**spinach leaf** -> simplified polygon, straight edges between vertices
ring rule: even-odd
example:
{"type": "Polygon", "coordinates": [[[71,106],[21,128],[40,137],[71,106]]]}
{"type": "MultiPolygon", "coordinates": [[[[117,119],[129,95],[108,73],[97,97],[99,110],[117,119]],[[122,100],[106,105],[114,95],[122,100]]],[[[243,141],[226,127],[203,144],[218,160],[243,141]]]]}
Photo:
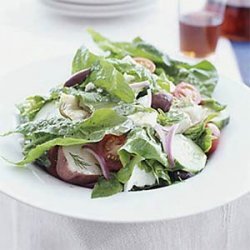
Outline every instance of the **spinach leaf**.
{"type": "Polygon", "coordinates": [[[194,141],[198,139],[203,133],[205,130],[205,125],[207,125],[203,122],[201,122],[191,127],[187,130],[185,131],[184,135],[193,140],[194,141]]]}
{"type": "Polygon", "coordinates": [[[197,140],[197,143],[200,147],[205,153],[209,151],[212,146],[212,139],[213,141],[212,131],[210,129],[206,128],[202,134],[197,140]]]}
{"type": "Polygon", "coordinates": [[[184,135],[191,139],[197,143],[197,141],[204,133],[206,129],[206,124],[211,121],[215,116],[216,118],[218,114],[216,113],[210,113],[205,119],[199,123],[194,125],[188,129],[184,132],[184,135]]]}
{"type": "Polygon", "coordinates": [[[190,83],[197,87],[201,93],[202,94],[209,97],[211,96],[217,83],[218,79],[218,75],[216,70],[214,66],[209,62],[205,60],[200,62],[199,63],[194,65],[190,65],[190,64],[172,60],[171,62],[171,66],[165,66],[161,67],[164,68],[165,72],[171,77],[175,84],[177,84],[183,81],[190,83]]]}
{"type": "Polygon", "coordinates": [[[134,101],[135,97],[133,90],[130,88],[125,79],[123,75],[110,63],[104,60],[101,60],[95,64],[92,68],[92,72],[89,77],[88,80],[89,82],[93,82],[96,86],[101,88],[105,90],[112,95],[127,103],[131,103],[134,101]]]}
{"type": "Polygon", "coordinates": [[[38,145],[30,150],[27,154],[22,161],[15,163],[11,162],[17,166],[25,166],[25,165],[30,163],[33,162],[40,157],[47,151],[51,148],[55,146],[65,146],[78,145],[82,145],[88,143],[95,142],[89,140],[78,138],[71,138],[67,137],[69,138],[57,138],[50,140],[38,145]]]}
{"type": "Polygon", "coordinates": [[[219,112],[225,109],[226,107],[226,105],[223,105],[219,103],[219,102],[213,99],[206,99],[202,100],[202,106],[206,107],[213,110],[217,112],[219,112]]]}
{"type": "Polygon", "coordinates": [[[152,45],[147,43],[140,38],[139,37],[134,39],[131,43],[127,42],[113,42],[108,39],[92,29],[88,29],[88,31],[92,37],[92,38],[97,44],[97,45],[105,51],[110,51],[112,57],[123,58],[128,55],[132,56],[133,57],[144,57],[149,59],[157,63],[161,63],[165,65],[169,65],[169,59],[167,55],[163,53],[155,47],[152,45]]]}
{"type": "Polygon", "coordinates": [[[141,162],[137,165],[142,169],[143,169],[147,172],[152,172],[154,175],[157,181],[157,183],[160,183],[160,180],[163,180],[167,185],[171,184],[171,180],[169,175],[168,172],[168,168],[164,167],[162,164],[157,161],[153,160],[146,160],[141,162]]]}
{"type": "Polygon", "coordinates": [[[72,64],[72,74],[73,74],[79,71],[87,68],[91,68],[93,64],[97,61],[101,59],[101,57],[94,54],[89,51],[86,47],[82,46],[82,47],[78,49],[74,57],[72,64]]]}
{"type": "Polygon", "coordinates": [[[158,122],[159,123],[163,126],[170,126],[179,122],[183,120],[184,119],[184,115],[183,112],[175,110],[172,110],[166,113],[165,113],[161,110],[159,110],[159,113],[157,118],[158,122]]]}
{"type": "Polygon", "coordinates": [[[133,124],[130,120],[125,117],[120,115],[115,111],[111,109],[97,109],[90,118],[81,123],[79,123],[76,127],[73,135],[80,138],[86,138],[92,140],[101,140],[105,133],[106,134],[112,134],[119,135],[124,134],[130,130],[133,126],[133,124]]]}
{"type": "Polygon", "coordinates": [[[66,136],[72,134],[77,124],[69,120],[61,118],[51,118],[47,120],[41,120],[37,121],[29,122],[19,125],[15,131],[13,132],[23,134],[26,139],[33,139],[37,137],[40,137],[45,134],[53,135],[58,136],[66,136]]]}
{"type": "MultiPolygon", "coordinates": [[[[142,159],[142,157],[138,155],[137,155],[127,162],[127,164],[122,168],[121,168],[117,174],[117,177],[120,182],[124,184],[129,180],[133,172],[135,165],[139,163],[142,159]]],[[[128,158],[128,154],[127,152],[127,156],[128,158]]],[[[123,154],[123,158],[124,159],[124,156],[123,154]]],[[[123,162],[125,161],[123,160],[123,162]]]]}
{"type": "Polygon", "coordinates": [[[108,58],[107,61],[111,63],[117,70],[123,74],[125,74],[125,73],[130,76],[133,76],[133,81],[136,82],[148,80],[151,84],[154,84],[155,82],[155,78],[149,70],[142,66],[133,62],[132,58],[128,57],[126,57],[122,59],[122,60],[114,58],[108,58]]]}
{"type": "Polygon", "coordinates": [[[26,122],[31,120],[35,118],[36,115],[45,104],[46,104],[47,100],[45,97],[40,96],[36,95],[37,96],[32,96],[27,98],[24,102],[16,106],[18,108],[21,121],[22,122],[26,122]]]}
{"type": "Polygon", "coordinates": [[[167,158],[166,156],[163,152],[160,144],[156,142],[156,140],[151,136],[149,136],[146,130],[138,127],[139,128],[135,128],[131,133],[130,131],[128,138],[126,142],[120,149],[118,153],[121,158],[124,158],[124,151],[128,153],[133,155],[137,155],[142,157],[142,159],[153,159],[158,161],[164,165],[165,166],[169,165],[168,164],[167,158]]]}
{"type": "Polygon", "coordinates": [[[82,144],[90,142],[96,142],[101,140],[105,134],[114,134],[118,135],[126,133],[132,128],[133,124],[130,120],[125,117],[118,114],[113,109],[99,109],[93,113],[91,117],[82,122],[74,122],[64,119],[58,119],[58,118],[36,122],[30,122],[19,126],[15,132],[23,134],[25,138],[25,145],[24,149],[25,155],[25,159],[16,165],[23,165],[32,162],[38,158],[47,150],[56,145],[67,145],[82,144]]]}
{"type": "Polygon", "coordinates": [[[96,183],[92,192],[91,198],[95,198],[104,197],[110,196],[120,192],[123,190],[123,186],[117,179],[115,175],[114,175],[110,178],[112,179],[107,180],[102,177],[100,177],[97,183],[96,183]]]}

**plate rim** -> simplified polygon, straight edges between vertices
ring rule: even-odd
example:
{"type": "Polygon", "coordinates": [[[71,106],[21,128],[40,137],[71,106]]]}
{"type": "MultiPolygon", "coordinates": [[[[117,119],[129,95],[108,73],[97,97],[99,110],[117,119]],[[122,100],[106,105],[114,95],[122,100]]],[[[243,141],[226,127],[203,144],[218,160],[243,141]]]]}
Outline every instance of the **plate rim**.
{"type": "MultiPolygon", "coordinates": [[[[126,219],[116,220],[118,219],[113,220],[112,218],[105,219],[105,220],[101,218],[95,218],[97,219],[85,217],[83,213],[80,217],[78,214],[73,215],[66,212],[58,211],[54,211],[57,209],[51,209],[45,208],[36,204],[35,205],[30,202],[15,196],[10,193],[3,190],[2,191],[2,187],[0,184],[0,192],[6,195],[11,198],[20,202],[23,204],[33,207],[37,209],[55,214],[66,216],[72,218],[80,219],[82,220],[94,222],[111,223],[145,223],[161,221],[165,221],[190,216],[203,213],[217,208],[241,197],[245,194],[246,194],[250,191],[249,188],[243,191],[238,193],[238,195],[233,198],[229,198],[225,201],[217,202],[217,205],[208,207],[207,209],[202,209],[202,211],[196,212],[187,213],[181,216],[170,218],[172,217],[162,218],[156,218],[131,220],[126,219]]],[[[222,76],[219,76],[223,79],[227,80],[227,79],[241,88],[245,90],[242,91],[247,91],[250,98],[250,89],[242,82],[237,81],[233,81],[226,77],[222,76]]],[[[58,60],[61,58],[69,57],[69,55],[65,55],[63,56],[49,57],[49,58],[41,60],[39,60],[33,61],[37,64],[44,63],[49,61],[58,60]]],[[[17,72],[26,68],[31,64],[33,64],[34,63],[30,63],[30,64],[22,66],[12,71],[12,73],[17,72]]],[[[9,73],[5,75],[0,77],[2,79],[3,79],[11,73],[9,73]]],[[[182,183],[178,184],[176,185],[182,185],[180,184],[182,183]]],[[[192,179],[195,178],[194,176],[192,179]]]]}

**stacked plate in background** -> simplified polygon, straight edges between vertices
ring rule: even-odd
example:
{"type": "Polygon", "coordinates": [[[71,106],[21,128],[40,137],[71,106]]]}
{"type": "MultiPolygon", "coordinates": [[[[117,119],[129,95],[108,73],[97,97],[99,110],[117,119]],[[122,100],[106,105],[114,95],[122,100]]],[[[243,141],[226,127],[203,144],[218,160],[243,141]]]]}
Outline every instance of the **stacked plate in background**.
{"type": "Polygon", "coordinates": [[[113,17],[133,14],[147,10],[153,7],[157,0],[41,0],[45,5],[51,9],[61,14],[65,15],[82,17],[93,18],[113,17]]]}

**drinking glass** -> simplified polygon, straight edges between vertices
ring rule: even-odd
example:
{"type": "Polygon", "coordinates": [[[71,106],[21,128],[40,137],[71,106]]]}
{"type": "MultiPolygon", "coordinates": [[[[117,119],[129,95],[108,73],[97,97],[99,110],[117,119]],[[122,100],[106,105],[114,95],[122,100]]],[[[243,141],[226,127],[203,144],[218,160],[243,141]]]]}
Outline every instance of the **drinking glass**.
{"type": "Polygon", "coordinates": [[[223,21],[226,0],[179,0],[179,20],[180,42],[180,48],[181,52],[190,57],[201,58],[209,56],[215,52],[219,36],[220,36],[220,28],[223,21]]]}

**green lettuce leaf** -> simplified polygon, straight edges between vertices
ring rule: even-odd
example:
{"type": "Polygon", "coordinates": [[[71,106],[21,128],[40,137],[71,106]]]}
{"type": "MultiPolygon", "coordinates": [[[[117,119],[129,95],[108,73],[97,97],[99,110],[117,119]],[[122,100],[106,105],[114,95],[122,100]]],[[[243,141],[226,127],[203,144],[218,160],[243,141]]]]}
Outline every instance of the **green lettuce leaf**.
{"type": "Polygon", "coordinates": [[[36,95],[37,96],[32,96],[27,98],[24,102],[16,106],[18,108],[21,121],[22,122],[26,122],[32,120],[40,110],[46,103],[48,100],[44,97],[36,95]]]}
{"type": "Polygon", "coordinates": [[[192,84],[198,88],[201,93],[202,94],[209,97],[211,96],[214,90],[218,80],[218,75],[216,70],[214,66],[208,61],[205,60],[198,63],[199,64],[192,65],[185,63],[177,61],[171,61],[171,66],[167,66],[163,67],[165,71],[168,75],[172,77],[172,79],[176,85],[182,81],[192,84]]]}
{"type": "Polygon", "coordinates": [[[162,164],[157,161],[153,160],[146,160],[141,162],[137,165],[142,169],[143,169],[147,172],[152,172],[154,175],[156,179],[158,184],[163,181],[164,181],[164,183],[168,185],[171,184],[171,180],[169,175],[168,172],[168,168],[164,167],[162,164]]]}
{"type": "Polygon", "coordinates": [[[205,122],[201,122],[191,127],[187,130],[184,133],[184,135],[193,140],[194,141],[195,141],[202,135],[205,130],[205,126],[206,124],[205,122]]]}
{"type": "Polygon", "coordinates": [[[179,122],[184,119],[184,115],[183,112],[176,110],[170,110],[169,112],[165,113],[161,110],[158,110],[159,112],[157,119],[159,124],[161,124],[163,126],[170,126],[179,122]]]}
{"type": "Polygon", "coordinates": [[[210,129],[206,128],[202,134],[197,140],[197,143],[200,147],[205,153],[209,151],[212,146],[212,142],[213,138],[212,131],[210,129]]]}
{"type": "Polygon", "coordinates": [[[135,165],[139,163],[142,159],[142,157],[138,155],[134,156],[130,161],[130,156],[127,152],[123,152],[121,157],[121,155],[119,156],[123,159],[122,161],[124,164],[124,158],[125,156],[128,160],[129,159],[122,169],[121,168],[117,174],[117,177],[120,182],[124,184],[129,180],[133,172],[135,165]],[[126,153],[126,157],[125,155],[126,153]]]}
{"type": "Polygon", "coordinates": [[[57,145],[61,145],[65,146],[84,143],[95,142],[99,141],[103,138],[105,134],[111,134],[120,135],[126,133],[133,127],[133,123],[125,117],[120,115],[112,109],[99,109],[93,113],[91,117],[82,122],[74,122],[64,119],[53,119],[36,122],[30,122],[20,126],[15,132],[23,134],[25,138],[25,144],[24,149],[25,157],[23,161],[16,164],[19,165],[24,165],[33,161],[40,157],[45,151],[57,145]]]}
{"type": "Polygon", "coordinates": [[[133,76],[134,79],[133,80],[134,82],[138,82],[148,80],[150,83],[155,84],[155,78],[150,71],[146,68],[138,64],[135,64],[130,57],[125,57],[127,58],[123,58],[122,60],[114,58],[108,58],[107,61],[111,63],[117,70],[123,74],[125,73],[130,76],[133,76]]]}
{"type": "Polygon", "coordinates": [[[96,110],[90,118],[81,123],[77,126],[73,135],[77,137],[84,138],[86,138],[90,140],[100,140],[104,135],[105,134],[112,134],[119,135],[124,134],[130,130],[133,126],[133,125],[132,121],[131,121],[125,117],[120,115],[115,111],[111,109],[98,109],[100,110],[96,110]]]}
{"type": "Polygon", "coordinates": [[[100,60],[99,62],[95,64],[92,68],[92,72],[89,77],[88,80],[89,82],[93,82],[96,86],[101,88],[105,90],[112,95],[127,103],[131,103],[134,101],[135,97],[133,90],[130,88],[125,79],[123,75],[110,63],[104,60],[100,60]]]}
{"type": "Polygon", "coordinates": [[[113,42],[108,39],[92,29],[88,29],[88,31],[92,37],[94,41],[99,47],[105,51],[110,51],[112,57],[123,58],[128,55],[132,56],[133,57],[144,57],[149,59],[157,63],[161,63],[165,65],[169,65],[169,59],[167,55],[163,53],[155,47],[152,45],[147,43],[140,38],[135,38],[131,43],[129,42],[113,42]]]}
{"type": "MultiPolygon", "coordinates": [[[[130,154],[131,155],[137,155],[141,157],[143,159],[153,159],[160,162],[161,163],[165,166],[169,165],[168,164],[167,158],[165,154],[163,152],[160,144],[156,142],[152,135],[149,135],[147,130],[139,127],[133,130],[133,131],[129,133],[128,138],[125,144],[120,148],[119,152],[118,152],[121,159],[124,159],[124,156],[125,152],[130,154]]],[[[124,162],[124,160],[121,161],[124,162]]]]}
{"type": "Polygon", "coordinates": [[[102,177],[100,177],[97,183],[96,183],[92,192],[91,198],[97,198],[110,196],[120,192],[123,190],[123,185],[119,182],[114,174],[113,175],[111,178],[112,179],[107,180],[102,177]]]}
{"type": "Polygon", "coordinates": [[[223,105],[221,104],[217,101],[213,99],[205,99],[203,100],[202,101],[202,106],[206,107],[214,111],[219,112],[225,109],[226,107],[226,105],[223,105]]]}
{"type": "Polygon", "coordinates": [[[78,138],[56,138],[51,140],[50,140],[38,145],[34,148],[29,151],[22,161],[15,163],[11,162],[14,164],[21,167],[33,162],[40,157],[47,151],[51,148],[55,146],[62,146],[81,145],[92,142],[94,142],[89,140],[78,138]]]}
{"type": "Polygon", "coordinates": [[[167,156],[163,152],[160,144],[158,144],[150,133],[149,129],[136,128],[129,134],[126,142],[120,149],[118,153],[121,161],[123,165],[123,168],[119,170],[117,176],[120,182],[125,183],[129,180],[131,176],[134,169],[135,165],[137,165],[142,161],[148,159],[154,160],[159,162],[163,164],[164,166],[168,166],[167,156]]]}
{"type": "Polygon", "coordinates": [[[91,68],[93,64],[97,61],[101,59],[101,57],[94,54],[89,51],[86,47],[82,46],[82,47],[78,49],[74,57],[72,64],[72,74],[73,74],[79,71],[87,68],[91,68]]]}

